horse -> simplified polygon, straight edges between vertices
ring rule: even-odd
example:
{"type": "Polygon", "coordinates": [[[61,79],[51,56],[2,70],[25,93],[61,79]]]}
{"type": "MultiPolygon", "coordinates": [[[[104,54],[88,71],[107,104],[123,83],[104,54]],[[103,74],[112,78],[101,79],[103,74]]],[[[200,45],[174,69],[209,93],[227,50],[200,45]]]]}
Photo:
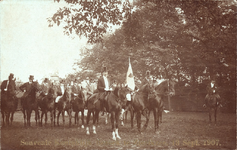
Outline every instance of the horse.
{"type": "Polygon", "coordinates": [[[81,128],[84,128],[84,117],[85,101],[85,96],[83,92],[81,91],[83,90],[81,90],[78,95],[77,97],[76,95],[72,101],[72,111],[76,112],[75,113],[75,123],[78,127],[79,125],[79,115],[78,117],[79,112],[81,112],[81,116],[82,124],[81,128]]]}
{"type": "MultiPolygon", "coordinates": [[[[6,124],[7,126],[12,125],[13,119],[14,114],[17,108],[18,100],[19,99],[9,93],[8,94],[5,90],[1,91],[1,111],[3,123],[3,126],[5,126],[5,118],[6,120],[6,124]]],[[[9,82],[8,89],[14,88],[15,84],[15,80],[11,80],[13,81],[9,82]]],[[[4,84],[8,82],[7,81],[6,79],[5,81],[3,81],[2,85],[1,84],[1,89],[4,89],[5,87],[2,88],[2,86],[7,85],[8,84],[4,84]]]]}
{"type": "Polygon", "coordinates": [[[163,101],[163,97],[168,91],[168,93],[172,93],[171,96],[174,92],[174,83],[168,80],[165,80],[157,86],[148,84],[143,85],[139,91],[140,92],[135,93],[133,97],[132,105],[134,112],[135,113],[136,113],[137,124],[138,132],[141,133],[141,115],[145,116],[146,120],[145,125],[144,123],[143,130],[144,130],[147,128],[150,116],[150,112],[153,111],[154,119],[155,131],[158,135],[159,131],[159,120],[162,116],[163,106],[164,105],[162,99],[163,101]]]}
{"type": "MultiPolygon", "coordinates": [[[[122,139],[121,138],[118,133],[118,126],[120,113],[122,109],[122,106],[125,102],[125,95],[126,95],[125,91],[118,87],[116,87],[114,91],[112,91],[108,92],[106,97],[105,98],[104,103],[104,107],[107,109],[105,110],[111,114],[112,133],[112,139],[115,140],[118,138],[118,139],[122,139]]],[[[87,125],[86,129],[87,133],[85,134],[89,135],[90,134],[89,129],[89,122],[91,113],[93,113],[93,133],[96,134],[96,128],[95,124],[97,119],[98,121],[99,113],[99,112],[103,110],[101,106],[101,101],[99,100],[96,101],[97,95],[99,93],[97,93],[93,95],[88,99],[88,108],[87,121],[87,125]]]]}
{"type": "Polygon", "coordinates": [[[35,111],[35,115],[36,127],[38,124],[39,115],[38,106],[38,102],[36,98],[36,92],[40,91],[39,90],[39,86],[38,82],[33,82],[30,90],[26,93],[24,93],[24,95],[21,99],[22,110],[24,118],[24,126],[31,126],[30,120],[32,111],[34,110],[35,111]],[[26,121],[27,119],[27,123],[26,121]]]}
{"type": "MultiPolygon", "coordinates": [[[[215,124],[216,126],[216,122],[217,112],[218,107],[222,107],[221,103],[217,100],[220,99],[220,96],[217,94],[212,94],[210,95],[207,97],[206,97],[208,112],[209,110],[209,125],[210,125],[212,121],[211,116],[212,118],[212,112],[214,112],[215,124]]],[[[214,91],[212,92],[214,93],[214,91]]]]}
{"type": "Polygon", "coordinates": [[[175,94],[174,86],[175,82],[174,81],[166,79],[161,80],[160,82],[156,82],[153,84],[153,88],[154,88],[156,94],[158,94],[161,99],[160,103],[159,107],[160,106],[158,114],[158,116],[161,124],[162,122],[162,114],[164,110],[164,97],[169,95],[170,96],[176,95],[175,94]]]}
{"type": "Polygon", "coordinates": [[[45,126],[47,123],[47,114],[48,110],[50,113],[51,123],[51,127],[53,126],[55,115],[55,98],[54,93],[55,95],[54,89],[51,87],[50,86],[48,93],[49,94],[45,96],[43,93],[41,93],[38,100],[39,106],[41,109],[41,119],[40,124],[42,127],[42,122],[44,114],[45,116],[45,126]]]}
{"type": "Polygon", "coordinates": [[[64,119],[65,112],[67,112],[69,117],[69,126],[71,126],[72,110],[71,103],[72,105],[71,98],[71,91],[70,87],[67,87],[64,92],[63,96],[60,98],[59,99],[58,103],[56,105],[56,109],[58,110],[57,119],[57,124],[59,127],[59,120],[60,114],[62,114],[63,124],[64,127],[65,123],[65,117],[64,119]]]}

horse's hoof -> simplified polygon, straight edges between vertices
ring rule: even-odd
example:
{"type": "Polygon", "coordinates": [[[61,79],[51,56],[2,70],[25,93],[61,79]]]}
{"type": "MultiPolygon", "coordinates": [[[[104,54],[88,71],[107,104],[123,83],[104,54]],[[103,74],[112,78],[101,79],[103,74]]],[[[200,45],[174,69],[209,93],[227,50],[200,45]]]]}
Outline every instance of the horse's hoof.
{"type": "Polygon", "coordinates": [[[155,134],[160,134],[160,131],[156,131],[155,134]]]}
{"type": "Polygon", "coordinates": [[[86,132],[86,135],[90,135],[90,132],[86,132]]]}
{"type": "Polygon", "coordinates": [[[81,128],[84,129],[84,125],[82,125],[81,128]]]}
{"type": "Polygon", "coordinates": [[[122,121],[121,126],[124,126],[124,123],[122,121]]]}
{"type": "Polygon", "coordinates": [[[111,138],[115,141],[116,141],[116,137],[111,138]]]}
{"type": "Polygon", "coordinates": [[[96,131],[93,131],[93,134],[97,134],[96,131]]]}

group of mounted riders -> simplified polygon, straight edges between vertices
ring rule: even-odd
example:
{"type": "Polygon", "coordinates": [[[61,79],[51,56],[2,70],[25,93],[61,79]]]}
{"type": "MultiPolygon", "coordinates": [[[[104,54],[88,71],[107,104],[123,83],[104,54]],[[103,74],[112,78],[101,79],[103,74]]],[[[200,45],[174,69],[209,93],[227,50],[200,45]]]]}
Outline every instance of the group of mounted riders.
{"type": "MultiPolygon", "coordinates": [[[[24,93],[20,100],[24,101],[26,97],[31,96],[32,99],[42,100],[50,96],[50,89],[53,89],[54,93],[54,102],[56,106],[57,104],[64,94],[65,90],[68,89],[70,90],[70,99],[73,100],[77,98],[83,92],[83,103],[85,104],[85,108],[87,108],[89,98],[94,97],[93,105],[99,101],[102,109],[103,115],[106,110],[105,102],[108,96],[116,87],[121,85],[116,84],[116,82],[111,82],[108,78],[108,72],[106,67],[103,67],[101,74],[101,76],[98,80],[97,85],[94,81],[94,79],[90,79],[91,82],[86,81],[86,87],[80,86],[77,81],[78,80],[71,81],[71,84],[66,84],[64,80],[61,80],[60,83],[51,83],[48,78],[45,78],[40,87],[38,83],[33,81],[35,76],[31,75],[30,74],[29,81],[20,86],[19,89],[24,93]],[[40,91],[40,95],[37,96],[37,91],[40,91]],[[31,90],[34,88],[36,90],[31,90]]],[[[1,110],[4,118],[3,111],[5,111],[4,107],[6,107],[6,102],[12,100],[16,100],[16,86],[14,76],[14,74],[10,73],[8,80],[4,80],[1,85],[1,110]]],[[[130,89],[125,82],[124,88],[126,89],[126,93],[125,97],[126,101],[126,106],[121,109],[121,113],[127,112],[129,108],[133,109],[133,103],[135,95],[140,89],[136,85],[134,89],[130,89]]],[[[219,106],[220,104],[220,97],[217,91],[218,91],[216,84],[214,80],[213,80],[208,84],[207,88],[207,94],[204,101],[204,107],[209,106],[208,99],[216,99],[219,106]]],[[[157,92],[157,87],[155,87],[155,83],[151,75],[150,76],[150,71],[147,71],[144,79],[142,82],[142,86],[147,85],[151,88],[153,88],[153,94],[156,99],[162,99],[159,96],[160,92],[157,92]]],[[[146,100],[145,105],[149,105],[148,98],[144,98],[145,102],[146,100]]],[[[17,109],[14,107],[13,111],[17,109]]],[[[16,107],[18,106],[13,105],[16,107]]],[[[148,108],[148,106],[145,107],[148,108]]]]}

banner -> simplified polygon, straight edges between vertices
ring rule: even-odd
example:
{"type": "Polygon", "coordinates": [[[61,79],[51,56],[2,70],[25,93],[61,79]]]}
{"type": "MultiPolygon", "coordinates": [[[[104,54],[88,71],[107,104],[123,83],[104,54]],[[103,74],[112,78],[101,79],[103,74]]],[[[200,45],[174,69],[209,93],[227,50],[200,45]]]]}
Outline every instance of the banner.
{"type": "Polygon", "coordinates": [[[135,84],[134,77],[131,64],[130,61],[130,56],[129,58],[129,65],[126,77],[126,82],[127,86],[133,90],[135,89],[135,84]]]}

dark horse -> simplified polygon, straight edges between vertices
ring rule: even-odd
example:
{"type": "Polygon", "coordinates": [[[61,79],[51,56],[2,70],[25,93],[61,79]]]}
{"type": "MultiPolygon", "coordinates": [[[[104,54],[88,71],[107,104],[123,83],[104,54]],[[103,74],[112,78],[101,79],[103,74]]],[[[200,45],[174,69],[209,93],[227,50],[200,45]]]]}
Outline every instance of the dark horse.
{"type": "Polygon", "coordinates": [[[155,132],[158,133],[159,125],[159,119],[161,118],[163,109],[163,100],[162,100],[164,95],[170,92],[170,93],[174,93],[174,84],[172,81],[166,80],[157,86],[146,84],[142,86],[138,93],[135,93],[134,97],[133,95],[133,100],[132,104],[134,111],[135,114],[136,112],[137,125],[139,133],[141,133],[141,115],[144,115],[146,119],[145,125],[143,127],[144,131],[147,128],[150,116],[150,112],[153,111],[154,118],[155,132]]]}
{"type": "MultiPolygon", "coordinates": [[[[111,115],[112,133],[112,139],[115,140],[116,140],[116,138],[120,139],[121,138],[118,133],[118,128],[119,118],[122,107],[122,106],[125,102],[125,98],[126,92],[124,89],[117,87],[116,87],[114,91],[108,92],[106,97],[105,98],[104,102],[107,113],[108,111],[111,115]]],[[[91,113],[93,113],[93,133],[96,134],[96,128],[95,124],[98,119],[99,115],[99,112],[102,111],[101,102],[100,100],[96,101],[96,94],[93,94],[88,100],[88,109],[87,120],[87,124],[86,131],[87,129],[87,134],[90,134],[89,129],[89,122],[91,113]],[[97,101],[96,102],[96,103],[93,102],[97,101]]]]}
{"type": "Polygon", "coordinates": [[[38,82],[33,82],[29,91],[26,92],[21,99],[22,110],[24,118],[24,126],[29,125],[27,126],[31,126],[30,120],[32,111],[34,110],[35,111],[35,115],[36,127],[38,124],[39,115],[38,106],[38,102],[36,98],[36,92],[39,91],[39,86],[38,82]],[[26,120],[27,118],[27,122],[26,124],[26,120]]]}
{"type": "Polygon", "coordinates": [[[54,89],[51,87],[50,86],[48,94],[46,96],[42,93],[40,94],[38,98],[39,98],[38,101],[39,106],[41,109],[41,122],[40,120],[41,127],[43,123],[42,122],[44,114],[45,116],[45,126],[47,123],[47,114],[48,110],[50,113],[51,123],[51,127],[53,126],[55,110],[55,98],[54,93],[55,95],[54,89]]]}
{"type": "Polygon", "coordinates": [[[58,110],[57,119],[57,124],[59,127],[59,118],[60,114],[62,114],[63,124],[64,127],[65,123],[65,112],[67,112],[69,117],[69,126],[71,126],[72,110],[71,103],[72,105],[71,98],[71,89],[67,87],[64,92],[64,93],[56,105],[56,109],[58,110]]]}
{"type": "Polygon", "coordinates": [[[215,94],[212,94],[207,97],[206,97],[208,112],[209,110],[209,126],[211,123],[212,118],[211,120],[212,115],[212,112],[214,112],[215,124],[216,126],[217,107],[218,109],[218,107],[222,107],[222,106],[220,102],[220,96],[218,94],[214,93],[215,94]]]}
{"type": "MultiPolygon", "coordinates": [[[[18,100],[16,97],[7,91],[4,91],[4,90],[7,85],[7,80],[4,80],[1,85],[1,112],[2,114],[3,126],[5,126],[5,118],[6,120],[6,124],[9,125],[7,126],[12,125],[13,119],[14,114],[17,108],[18,100]]],[[[8,85],[8,89],[14,89],[15,87],[15,80],[11,80],[13,81],[10,81],[8,85]]]]}
{"type": "Polygon", "coordinates": [[[85,97],[84,93],[80,90],[79,94],[77,95],[79,96],[74,96],[74,99],[72,99],[72,109],[75,113],[75,125],[76,123],[78,127],[79,125],[79,112],[81,112],[81,114],[82,126],[80,127],[84,128],[84,115],[85,101],[85,97]]]}

